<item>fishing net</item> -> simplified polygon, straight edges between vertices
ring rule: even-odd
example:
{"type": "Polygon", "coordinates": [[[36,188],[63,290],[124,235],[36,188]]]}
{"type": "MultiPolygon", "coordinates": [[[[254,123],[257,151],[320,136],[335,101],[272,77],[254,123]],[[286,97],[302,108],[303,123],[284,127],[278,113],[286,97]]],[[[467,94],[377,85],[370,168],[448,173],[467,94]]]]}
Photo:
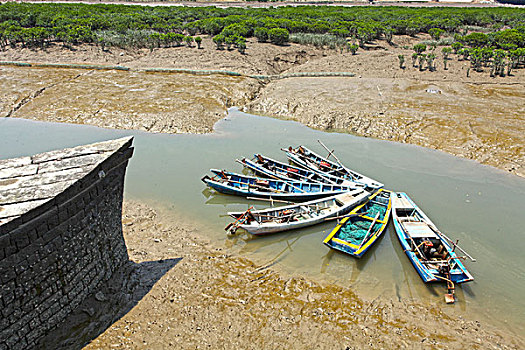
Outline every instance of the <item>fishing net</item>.
{"type": "MultiPolygon", "coordinates": [[[[345,241],[355,245],[360,245],[365,237],[369,229],[372,222],[368,220],[362,219],[360,220],[358,219],[354,221],[349,220],[340,230],[338,238],[345,241]]],[[[367,214],[368,217],[375,218],[378,212],[379,214],[378,219],[381,220],[384,218],[387,209],[383,206],[373,204],[364,210],[367,214]]],[[[378,230],[382,223],[375,223],[372,232],[378,230]]]]}
{"type": "Polygon", "coordinates": [[[373,204],[370,207],[364,211],[367,212],[367,216],[373,218],[379,213],[379,215],[378,219],[381,220],[384,218],[387,208],[386,207],[373,204]]]}
{"type": "Polygon", "coordinates": [[[372,222],[366,221],[358,221],[356,222],[348,223],[341,228],[338,238],[355,245],[359,245],[362,241],[366,234],[371,223],[372,222]]]}

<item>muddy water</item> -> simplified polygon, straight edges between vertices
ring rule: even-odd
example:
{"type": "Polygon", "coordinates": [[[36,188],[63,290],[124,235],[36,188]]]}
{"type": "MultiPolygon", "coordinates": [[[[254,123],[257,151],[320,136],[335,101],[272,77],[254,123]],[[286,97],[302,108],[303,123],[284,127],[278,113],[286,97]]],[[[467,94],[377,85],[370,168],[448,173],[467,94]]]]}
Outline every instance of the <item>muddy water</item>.
{"type": "Polygon", "coordinates": [[[439,152],[408,145],[311,130],[297,123],[249,115],[232,110],[226,118],[218,123],[213,134],[201,135],[172,135],[101,129],[87,126],[45,123],[14,119],[0,119],[0,158],[14,157],[132,134],[136,136],[135,142],[136,152],[130,164],[126,181],[126,194],[129,198],[157,202],[204,224],[208,229],[204,233],[216,244],[266,265],[271,265],[287,273],[306,276],[318,280],[352,286],[358,294],[370,298],[407,298],[430,305],[442,306],[451,315],[466,314],[522,334],[525,309],[525,247],[522,224],[525,205],[525,180],[501,171],[439,152]],[[279,148],[303,143],[320,152],[317,138],[336,149],[338,157],[349,166],[384,183],[387,188],[407,192],[425,211],[442,230],[460,241],[462,246],[479,260],[475,263],[466,263],[475,278],[475,282],[457,288],[458,302],[452,306],[443,305],[444,286],[424,286],[402,251],[391,227],[371,251],[361,261],[333,252],[320,243],[334,224],[326,224],[304,230],[255,239],[242,235],[228,239],[222,229],[230,221],[221,215],[230,210],[244,210],[252,203],[232,196],[218,195],[206,189],[200,178],[210,167],[241,171],[235,159],[258,152],[280,159],[285,159],[279,148]]]}

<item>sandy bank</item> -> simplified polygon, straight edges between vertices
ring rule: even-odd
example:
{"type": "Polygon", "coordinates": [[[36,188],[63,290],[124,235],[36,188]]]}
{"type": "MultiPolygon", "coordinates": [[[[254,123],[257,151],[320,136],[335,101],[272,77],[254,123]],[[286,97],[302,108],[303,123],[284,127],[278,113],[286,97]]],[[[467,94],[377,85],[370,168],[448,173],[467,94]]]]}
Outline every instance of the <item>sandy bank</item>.
{"type": "Polygon", "coordinates": [[[333,72],[344,71],[356,73],[356,78],[292,78],[264,83],[248,78],[218,76],[195,76],[183,74],[65,70],[10,67],[1,67],[0,115],[44,120],[91,124],[106,127],[135,129],[171,133],[186,132],[197,133],[210,132],[215,122],[221,118],[227,107],[235,105],[255,113],[296,120],[311,127],[409,143],[441,150],[503,169],[521,176],[525,176],[525,69],[514,70],[512,76],[491,78],[487,67],[480,73],[468,70],[469,63],[451,54],[445,71],[440,49],[436,50],[436,70],[432,72],[412,67],[410,60],[412,44],[429,38],[423,35],[418,38],[402,36],[394,38],[393,47],[382,41],[368,45],[368,50],[359,50],[357,55],[293,44],[281,47],[249,41],[246,56],[236,51],[216,50],[210,38],[203,39],[203,49],[182,47],[165,49],[127,51],[115,48],[106,53],[96,46],[83,45],[73,51],[57,47],[45,50],[9,49],[0,53],[0,60],[13,61],[118,64],[133,68],[150,67],[226,70],[249,74],[274,74],[294,72],[333,72]],[[405,55],[405,69],[399,69],[398,54],[405,55]]]}
{"type": "Polygon", "coordinates": [[[156,349],[173,348],[190,349],[200,348],[229,349],[233,348],[312,349],[417,348],[429,346],[435,348],[518,348],[522,340],[504,332],[493,329],[482,320],[473,320],[452,315],[438,305],[429,307],[404,301],[382,299],[366,300],[354,294],[350,289],[333,285],[325,285],[303,278],[285,276],[273,268],[261,267],[244,258],[227,254],[222,247],[213,247],[205,239],[206,229],[162,209],[155,210],[141,203],[129,201],[125,203],[123,221],[125,238],[132,263],[97,296],[91,298],[55,332],[49,335],[44,344],[78,345],[95,338],[86,348],[141,348],[156,349]],[[72,332],[81,341],[74,341],[70,336],[72,332]]]}

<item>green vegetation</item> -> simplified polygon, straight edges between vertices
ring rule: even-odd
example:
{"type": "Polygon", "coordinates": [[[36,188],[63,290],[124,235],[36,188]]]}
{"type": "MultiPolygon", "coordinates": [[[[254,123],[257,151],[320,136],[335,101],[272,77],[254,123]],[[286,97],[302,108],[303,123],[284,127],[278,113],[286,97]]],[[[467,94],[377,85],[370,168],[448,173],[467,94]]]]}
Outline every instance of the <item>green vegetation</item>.
{"type": "Polygon", "coordinates": [[[345,47],[347,44],[347,39],[339,37],[332,34],[324,34],[302,33],[298,33],[296,34],[291,34],[289,40],[291,42],[300,44],[305,45],[312,45],[318,48],[322,48],[327,47],[332,49],[336,49],[338,47],[345,47]]]}
{"type": "Polygon", "coordinates": [[[371,41],[381,39],[391,42],[392,35],[428,33],[436,40],[446,33],[458,33],[461,42],[469,46],[491,46],[506,50],[524,47],[525,9],[504,8],[428,8],[388,7],[330,7],[318,6],[264,8],[166,7],[132,6],[108,4],[95,5],[79,4],[22,4],[9,2],[0,5],[0,47],[19,44],[30,47],[44,47],[52,42],[60,42],[67,46],[83,43],[95,43],[102,46],[143,47],[177,46],[189,39],[180,39],[173,34],[191,36],[207,34],[212,36],[223,35],[222,44],[239,42],[238,37],[247,38],[255,36],[260,41],[270,41],[279,45],[287,44],[288,34],[295,35],[300,33],[330,35],[341,39],[354,38],[363,49],[371,41]],[[472,33],[476,28],[481,31],[472,33]]]}
{"type": "MultiPolygon", "coordinates": [[[[290,42],[349,51],[355,54],[359,48],[366,49],[369,44],[377,40],[385,40],[392,45],[393,35],[414,35],[428,33],[433,39],[413,46],[412,65],[422,70],[425,62],[428,70],[435,70],[435,49],[439,46],[451,46],[442,49],[445,67],[452,51],[459,60],[470,60],[472,69],[479,71],[491,66],[491,75],[510,75],[512,70],[523,66],[525,62],[525,9],[509,8],[443,8],[307,6],[268,8],[164,7],[135,6],[108,4],[93,5],[83,4],[37,4],[8,2],[0,5],[0,49],[10,46],[41,48],[57,43],[67,47],[84,43],[97,44],[105,51],[108,47],[139,48],[179,47],[184,46],[201,48],[202,38],[196,35],[211,35],[218,50],[235,48],[243,55],[246,51],[246,38],[256,37],[258,41],[281,45],[285,45],[290,42]]],[[[402,69],[405,59],[398,56],[402,69]]]]}
{"type": "Polygon", "coordinates": [[[399,67],[402,69],[404,69],[405,56],[401,54],[399,56],[398,54],[399,63],[399,67]]]}
{"type": "Polygon", "coordinates": [[[359,47],[358,45],[354,44],[347,43],[348,50],[353,54],[351,55],[355,55],[359,47]]]}
{"type": "Polygon", "coordinates": [[[274,44],[279,45],[283,45],[288,42],[289,38],[289,33],[287,29],[281,28],[273,28],[268,30],[268,37],[270,41],[274,44]]]}

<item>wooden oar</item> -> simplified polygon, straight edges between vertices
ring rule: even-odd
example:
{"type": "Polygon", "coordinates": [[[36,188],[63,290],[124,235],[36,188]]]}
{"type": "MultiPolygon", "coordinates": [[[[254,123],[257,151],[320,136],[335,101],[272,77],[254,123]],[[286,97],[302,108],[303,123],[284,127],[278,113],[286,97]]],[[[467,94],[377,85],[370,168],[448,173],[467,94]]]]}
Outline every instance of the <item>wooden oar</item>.
{"type": "MultiPolygon", "coordinates": [[[[331,152],[334,158],[342,169],[344,169],[351,178],[354,179],[353,173],[352,175],[349,170],[344,166],[333,152],[334,151],[330,151],[329,149],[322,141],[318,139],[317,141],[329,152],[331,152]]],[[[330,156],[330,153],[329,154],[330,156]]]]}
{"type": "Polygon", "coordinates": [[[472,257],[464,250],[458,245],[457,246],[457,242],[455,243],[448,237],[443,233],[440,231],[433,225],[427,223],[430,228],[438,235],[445,239],[450,243],[456,248],[458,248],[461,252],[465,254],[465,256],[469,258],[472,262],[476,262],[476,259],[472,257]]]}
{"type": "Polygon", "coordinates": [[[365,243],[368,236],[372,231],[374,226],[378,219],[380,214],[378,211],[373,221],[372,222],[371,226],[369,228],[358,249],[360,249],[365,243]]]}

